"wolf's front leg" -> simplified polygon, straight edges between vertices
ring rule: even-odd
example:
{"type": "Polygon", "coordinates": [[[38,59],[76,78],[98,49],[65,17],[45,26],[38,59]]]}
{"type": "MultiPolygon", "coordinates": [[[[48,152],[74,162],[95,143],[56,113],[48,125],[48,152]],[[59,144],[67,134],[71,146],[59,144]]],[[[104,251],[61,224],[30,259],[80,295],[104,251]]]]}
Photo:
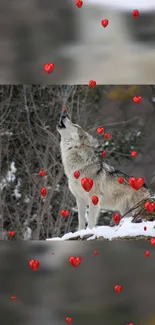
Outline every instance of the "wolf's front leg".
{"type": "Polygon", "coordinates": [[[93,228],[95,227],[97,223],[100,210],[100,207],[98,205],[94,205],[91,200],[89,203],[89,208],[88,223],[88,228],[92,229],[93,228]]]}
{"type": "Polygon", "coordinates": [[[86,202],[82,199],[76,199],[78,210],[78,230],[84,229],[85,227],[85,217],[87,206],[85,203],[86,202]]]}

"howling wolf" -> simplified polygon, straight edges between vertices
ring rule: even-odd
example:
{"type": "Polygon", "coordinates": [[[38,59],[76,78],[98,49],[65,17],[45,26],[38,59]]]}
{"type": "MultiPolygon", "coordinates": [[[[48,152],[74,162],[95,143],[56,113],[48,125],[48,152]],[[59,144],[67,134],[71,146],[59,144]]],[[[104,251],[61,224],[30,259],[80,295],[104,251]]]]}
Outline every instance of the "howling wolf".
{"type": "MultiPolygon", "coordinates": [[[[62,159],[66,176],[67,176],[70,190],[76,199],[78,210],[78,230],[85,229],[85,214],[87,206],[89,206],[88,224],[88,228],[92,228],[96,226],[100,210],[101,209],[114,211],[120,213],[121,217],[125,216],[129,216],[129,211],[133,218],[132,222],[137,222],[139,217],[139,212],[145,211],[144,202],[151,196],[145,184],[138,190],[133,189],[129,183],[129,177],[126,173],[122,172],[107,164],[103,161],[103,157],[98,153],[97,149],[99,146],[99,141],[86,132],[78,125],[72,123],[66,115],[66,112],[62,112],[57,129],[61,136],[61,141],[60,143],[62,159]],[[84,189],[81,182],[84,177],[93,180],[93,186],[89,192],[84,189]],[[98,198],[98,204],[94,204],[92,200],[93,195],[98,198]],[[118,177],[123,177],[124,179],[123,185],[118,182],[118,177]],[[74,177],[75,171],[78,171],[80,175],[78,179],[74,177]]],[[[110,225],[116,225],[112,217],[112,219],[110,225]]]]}

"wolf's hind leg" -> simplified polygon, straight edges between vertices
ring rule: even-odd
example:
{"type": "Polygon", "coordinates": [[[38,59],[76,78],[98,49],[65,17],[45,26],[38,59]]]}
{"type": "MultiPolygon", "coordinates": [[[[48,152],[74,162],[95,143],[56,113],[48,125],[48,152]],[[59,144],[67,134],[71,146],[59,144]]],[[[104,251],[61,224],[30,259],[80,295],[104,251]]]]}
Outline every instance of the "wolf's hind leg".
{"type": "Polygon", "coordinates": [[[84,200],[82,199],[76,199],[78,210],[78,230],[84,229],[85,227],[85,215],[87,207],[87,205],[86,205],[84,200]]]}

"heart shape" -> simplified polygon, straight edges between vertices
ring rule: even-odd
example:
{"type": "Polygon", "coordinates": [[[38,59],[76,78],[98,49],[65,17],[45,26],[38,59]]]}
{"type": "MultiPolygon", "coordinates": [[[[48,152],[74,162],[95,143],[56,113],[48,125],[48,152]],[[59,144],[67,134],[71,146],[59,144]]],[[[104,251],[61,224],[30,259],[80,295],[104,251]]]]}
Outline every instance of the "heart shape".
{"type": "Polygon", "coordinates": [[[139,190],[144,184],[144,178],[138,177],[140,178],[136,178],[132,177],[129,179],[129,183],[133,189],[134,187],[135,190],[139,190]]]}
{"type": "Polygon", "coordinates": [[[105,133],[104,136],[105,139],[110,139],[111,137],[111,133],[105,133]]]}
{"type": "Polygon", "coordinates": [[[56,66],[52,63],[47,63],[49,64],[44,64],[44,71],[49,74],[53,72],[55,67],[56,66]]]}
{"type": "Polygon", "coordinates": [[[102,26],[105,28],[108,26],[109,22],[109,20],[107,19],[105,19],[101,21],[102,26]]]}
{"type": "Polygon", "coordinates": [[[118,182],[121,184],[123,184],[124,180],[124,178],[122,177],[118,177],[118,182]]]}
{"type": "Polygon", "coordinates": [[[150,255],[150,251],[148,249],[147,251],[145,251],[144,255],[146,256],[144,257],[149,257],[150,255]]]}
{"type": "Polygon", "coordinates": [[[71,324],[72,322],[72,318],[71,317],[67,317],[66,320],[67,323],[71,324]]]}
{"type": "Polygon", "coordinates": [[[139,12],[136,8],[134,11],[133,9],[133,16],[134,18],[138,18],[139,16],[139,12]]]}
{"type": "Polygon", "coordinates": [[[95,130],[99,133],[97,134],[102,134],[104,131],[104,127],[99,127],[95,130]]]}
{"type": "Polygon", "coordinates": [[[102,156],[105,157],[106,157],[107,153],[107,151],[105,149],[102,153],[102,156]]]}
{"type": "Polygon", "coordinates": [[[13,237],[15,235],[15,231],[9,231],[8,233],[10,237],[13,237]]]}
{"type": "Polygon", "coordinates": [[[96,81],[94,80],[90,80],[89,83],[90,88],[95,88],[96,86],[96,81]]]}
{"type": "Polygon", "coordinates": [[[118,225],[121,219],[121,218],[120,214],[116,213],[113,215],[113,219],[116,225],[117,224],[118,225]]]}
{"type": "Polygon", "coordinates": [[[150,242],[154,247],[155,245],[155,238],[152,237],[150,240],[150,242]]]}
{"type": "Polygon", "coordinates": [[[130,153],[132,157],[135,157],[139,154],[135,151],[133,151],[130,153]]]}
{"type": "Polygon", "coordinates": [[[79,8],[81,8],[83,4],[83,1],[81,0],[76,0],[76,6],[79,8]]]}
{"type": "Polygon", "coordinates": [[[68,217],[70,213],[70,211],[68,210],[61,210],[61,215],[64,217],[68,217]]]}
{"type": "Polygon", "coordinates": [[[29,265],[32,270],[35,271],[39,268],[40,264],[38,260],[30,260],[29,265]]]}
{"type": "Polygon", "coordinates": [[[94,197],[93,195],[91,199],[93,204],[96,205],[98,204],[99,200],[99,198],[98,197],[94,195],[94,197]]]}
{"type": "Polygon", "coordinates": [[[90,178],[82,178],[81,180],[81,184],[85,191],[88,192],[92,189],[93,185],[93,180],[90,178]]]}
{"type": "Polygon", "coordinates": [[[40,193],[42,197],[45,197],[47,193],[47,190],[44,186],[42,189],[41,187],[40,193]]]}
{"type": "Polygon", "coordinates": [[[71,256],[69,259],[70,264],[75,267],[77,267],[81,264],[82,258],[80,257],[71,256]]]}
{"type": "Polygon", "coordinates": [[[80,171],[78,170],[74,172],[74,178],[78,179],[80,176],[80,171]]]}
{"type": "Polygon", "coordinates": [[[46,175],[46,171],[42,170],[40,170],[39,175],[43,177],[44,176],[46,175]]]}
{"type": "Polygon", "coordinates": [[[115,291],[118,293],[120,293],[122,290],[122,286],[120,285],[116,285],[115,287],[115,291]]]}
{"type": "Polygon", "coordinates": [[[152,213],[155,209],[155,203],[153,202],[146,202],[144,205],[146,210],[150,213],[152,213]]]}
{"type": "Polygon", "coordinates": [[[142,97],[141,96],[137,97],[135,96],[133,99],[134,102],[138,104],[139,103],[142,101],[142,97]]]}

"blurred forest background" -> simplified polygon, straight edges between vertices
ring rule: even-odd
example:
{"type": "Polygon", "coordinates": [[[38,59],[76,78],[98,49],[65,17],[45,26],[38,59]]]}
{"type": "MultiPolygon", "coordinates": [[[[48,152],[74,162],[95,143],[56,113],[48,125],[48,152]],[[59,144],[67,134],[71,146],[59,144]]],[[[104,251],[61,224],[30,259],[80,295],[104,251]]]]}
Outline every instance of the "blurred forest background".
{"type": "Polygon", "coordinates": [[[82,8],[76,7],[76,1],[64,0],[43,0],[30,0],[23,2],[18,0],[10,1],[0,0],[0,7],[0,80],[0,84],[87,84],[90,78],[95,78],[99,84],[153,84],[155,80],[155,8],[154,0],[144,0],[138,1],[138,8],[140,12],[138,19],[133,18],[132,12],[136,6],[135,1],[111,0],[84,0],[82,8]],[[45,73],[43,65],[51,62],[55,64],[54,72],[50,74],[45,73]],[[106,29],[102,27],[101,21],[106,18],[110,21],[106,29]]]}
{"type": "Polygon", "coordinates": [[[155,283],[155,279],[154,275],[155,271],[155,247],[152,246],[149,241],[135,241],[125,241],[105,241],[103,247],[103,242],[97,241],[91,241],[85,242],[81,241],[63,242],[41,242],[31,241],[27,242],[21,241],[21,243],[15,242],[10,243],[6,241],[1,241],[0,252],[0,324],[15,325],[49,325],[53,324],[58,325],[63,325],[67,324],[66,317],[72,317],[72,324],[78,325],[79,324],[100,325],[104,324],[113,325],[155,325],[154,291],[155,283]],[[70,256],[80,256],[82,260],[81,264],[77,268],[73,268],[68,261],[70,256]],[[31,259],[39,260],[40,266],[35,273],[28,265],[31,259]],[[122,286],[122,293],[115,292],[114,288],[117,284],[122,286]],[[150,251],[150,256],[148,259],[143,255],[146,249],[150,251]],[[12,295],[16,297],[16,300],[11,300],[12,295]],[[99,255],[94,255],[95,250],[99,255]]]}
{"type": "MultiPolygon", "coordinates": [[[[35,239],[43,240],[50,237],[60,236],[69,231],[75,231],[77,226],[77,211],[74,197],[69,191],[61,160],[59,144],[60,139],[56,127],[62,107],[66,107],[71,119],[100,140],[103,147],[107,154],[104,160],[118,168],[127,172],[131,175],[144,177],[147,184],[151,190],[155,191],[155,86],[97,86],[93,89],[86,85],[63,86],[17,85],[0,85],[0,92],[0,210],[0,239],[14,239],[18,238],[26,240],[35,239]],[[106,131],[112,133],[112,138],[108,141],[96,132],[97,126],[104,126],[106,131]],[[71,212],[68,218],[62,217],[60,211],[67,209],[71,212]],[[137,105],[133,100],[133,96],[142,96],[142,101],[137,105]],[[46,187],[47,195],[43,198],[40,193],[42,187],[46,187]],[[131,157],[130,153],[134,150],[138,152],[138,157],[131,157]],[[42,177],[39,174],[40,170],[46,170],[46,176],[42,177]],[[8,231],[14,231],[15,235],[11,237],[8,231]]],[[[98,224],[104,224],[105,214],[101,215],[98,224]]]]}

